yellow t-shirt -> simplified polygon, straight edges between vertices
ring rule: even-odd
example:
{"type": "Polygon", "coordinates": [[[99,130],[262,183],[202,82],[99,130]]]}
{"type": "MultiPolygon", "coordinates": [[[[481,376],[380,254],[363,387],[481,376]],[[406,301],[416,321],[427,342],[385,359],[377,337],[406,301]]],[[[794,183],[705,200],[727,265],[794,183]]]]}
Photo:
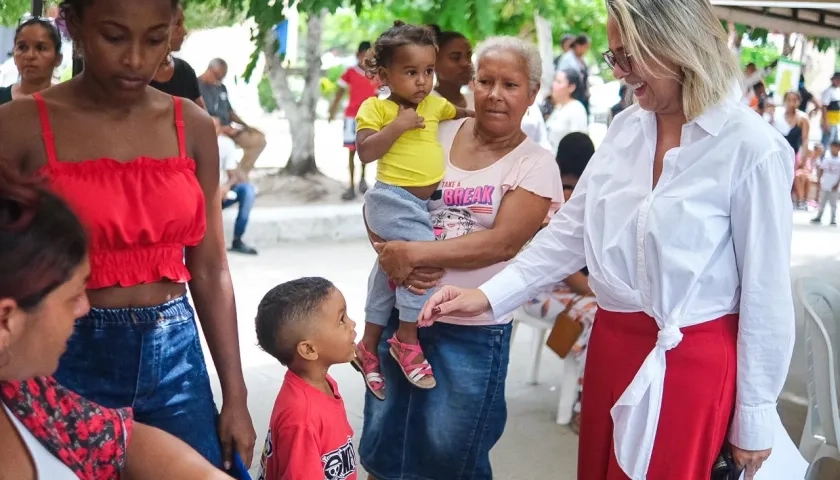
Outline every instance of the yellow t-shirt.
{"type": "MultiPolygon", "coordinates": [[[[445,170],[443,149],[438,140],[438,126],[441,121],[453,119],[456,115],[456,107],[444,98],[429,94],[416,108],[417,114],[424,119],[425,128],[406,131],[394,143],[387,153],[377,163],[377,180],[390,185],[402,187],[418,187],[432,185],[442,180],[445,170]]],[[[394,102],[373,97],[364,101],[356,115],[357,131],[368,130],[380,131],[387,125],[395,120],[399,112],[399,106],[394,102]]]]}

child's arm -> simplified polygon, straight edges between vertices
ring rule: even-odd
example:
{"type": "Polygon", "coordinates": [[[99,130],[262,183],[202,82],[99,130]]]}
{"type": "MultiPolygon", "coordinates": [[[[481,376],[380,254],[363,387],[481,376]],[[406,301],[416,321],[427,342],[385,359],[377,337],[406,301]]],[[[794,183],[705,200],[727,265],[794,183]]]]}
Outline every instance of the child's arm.
{"type": "Polygon", "coordinates": [[[414,109],[408,109],[401,106],[399,113],[396,119],[389,124],[385,125],[381,130],[377,131],[373,129],[364,129],[361,124],[356,136],[356,146],[359,159],[364,163],[369,163],[375,161],[384,156],[400,136],[406,131],[419,128],[425,128],[424,119],[418,115],[414,109]]]}
{"type": "Polygon", "coordinates": [[[473,110],[459,107],[455,107],[456,112],[455,117],[452,119],[460,119],[470,117],[475,117],[475,113],[473,110]]]}
{"type": "Polygon", "coordinates": [[[265,480],[291,480],[324,478],[324,469],[321,459],[321,454],[316,436],[312,429],[305,425],[292,425],[271,432],[271,441],[274,445],[268,448],[265,460],[265,480]]]}
{"type": "Polygon", "coordinates": [[[339,86],[337,89],[335,96],[330,106],[329,113],[328,121],[333,121],[337,113],[339,105],[347,90],[343,87],[339,86]]]}

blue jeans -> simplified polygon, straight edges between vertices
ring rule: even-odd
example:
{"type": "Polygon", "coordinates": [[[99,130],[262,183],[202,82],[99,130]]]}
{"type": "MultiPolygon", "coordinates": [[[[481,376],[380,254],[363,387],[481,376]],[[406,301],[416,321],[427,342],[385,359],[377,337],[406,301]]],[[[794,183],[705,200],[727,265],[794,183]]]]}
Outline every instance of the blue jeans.
{"type": "Polygon", "coordinates": [[[216,428],[217,413],[195,322],[194,312],[185,295],[161,305],[147,308],[91,309],[88,315],[78,320],[55,376],[62,385],[97,403],[110,408],[133,406],[136,421],[162,429],[186,442],[216,466],[221,466],[221,449],[216,428]]]}
{"type": "Polygon", "coordinates": [[[249,220],[249,216],[255,202],[256,192],[253,184],[247,183],[240,183],[233,186],[230,190],[236,194],[236,199],[224,199],[222,205],[223,210],[237,203],[239,204],[239,209],[234,228],[234,239],[239,240],[244,234],[249,220]]]}
{"type": "MultiPolygon", "coordinates": [[[[828,151],[830,146],[830,143],[834,140],[838,139],[838,125],[829,126],[829,132],[822,131],[822,137],[821,142],[825,150],[828,151]]],[[[802,140],[807,142],[807,139],[802,140]]]]}
{"type": "MultiPolygon", "coordinates": [[[[404,188],[390,185],[377,181],[372,189],[366,193],[364,212],[368,227],[377,235],[386,241],[400,240],[405,241],[435,241],[435,236],[428,208],[428,200],[423,200],[415,196],[404,188]]],[[[416,323],[420,312],[433,291],[418,295],[399,285],[395,291],[389,287],[389,278],[376,261],[368,278],[368,290],[365,308],[365,322],[383,326],[387,325],[392,309],[396,306],[400,313],[400,321],[416,323]]]]}
{"type": "Polygon", "coordinates": [[[397,363],[390,358],[386,341],[396,329],[398,317],[395,310],[380,343],[378,351],[387,387],[386,400],[380,401],[367,392],[365,401],[364,422],[359,449],[361,464],[376,480],[493,480],[489,452],[503,434],[507,416],[505,389],[512,329],[510,324],[489,326],[464,326],[439,323],[419,330],[420,341],[427,359],[434,369],[437,386],[430,390],[417,389],[408,383],[397,363]]]}

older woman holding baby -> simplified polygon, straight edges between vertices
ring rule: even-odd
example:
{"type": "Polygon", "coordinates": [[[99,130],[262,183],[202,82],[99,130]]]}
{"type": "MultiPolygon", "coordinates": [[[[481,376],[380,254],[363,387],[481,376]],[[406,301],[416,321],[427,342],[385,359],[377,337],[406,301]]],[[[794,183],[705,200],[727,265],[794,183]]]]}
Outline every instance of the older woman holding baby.
{"type": "MultiPolygon", "coordinates": [[[[475,83],[475,117],[440,123],[439,138],[446,156],[446,173],[429,206],[437,241],[376,243],[381,267],[395,283],[424,289],[434,286],[439,281],[468,288],[476,287],[501,270],[539,229],[543,222],[562,202],[561,182],[553,156],[528,138],[520,128],[522,118],[538,92],[541,67],[539,53],[533,45],[509,36],[489,39],[478,47],[475,83]]],[[[443,317],[430,328],[419,329],[419,340],[436,376],[437,386],[429,391],[411,387],[396,362],[382,361],[382,369],[388,388],[384,402],[367,393],[360,451],[361,463],[374,479],[385,480],[407,478],[492,479],[489,452],[504,430],[507,413],[504,394],[511,337],[511,316],[496,318],[486,314],[468,318],[443,317]]],[[[395,329],[398,319],[395,314],[382,338],[386,340],[395,329]]],[[[379,343],[379,358],[387,358],[388,346],[384,340],[379,343]]]]}

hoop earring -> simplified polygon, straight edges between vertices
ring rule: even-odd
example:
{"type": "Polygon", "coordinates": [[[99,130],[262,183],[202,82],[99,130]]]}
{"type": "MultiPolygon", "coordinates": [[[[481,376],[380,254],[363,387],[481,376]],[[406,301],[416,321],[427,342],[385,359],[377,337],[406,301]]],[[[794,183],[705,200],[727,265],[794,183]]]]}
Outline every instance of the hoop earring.
{"type": "Polygon", "coordinates": [[[161,62],[161,66],[165,66],[169,65],[172,59],[171,52],[172,52],[171,45],[168,45],[166,54],[161,62]]]}

